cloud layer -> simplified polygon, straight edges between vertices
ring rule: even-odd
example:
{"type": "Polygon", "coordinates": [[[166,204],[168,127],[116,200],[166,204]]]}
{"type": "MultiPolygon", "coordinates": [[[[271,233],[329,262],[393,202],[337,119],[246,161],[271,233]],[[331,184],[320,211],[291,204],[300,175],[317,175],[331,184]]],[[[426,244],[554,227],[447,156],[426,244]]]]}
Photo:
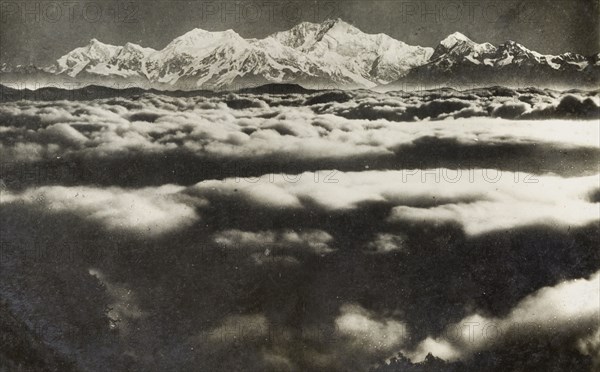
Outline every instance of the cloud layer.
{"type": "Polygon", "coordinates": [[[412,95],[397,93],[385,95],[368,92],[275,95],[246,93],[221,96],[172,97],[150,94],[85,101],[19,101],[0,104],[0,155],[4,161],[3,177],[9,186],[21,187],[34,183],[66,183],[109,184],[121,186],[159,186],[166,183],[191,184],[203,179],[222,178],[235,175],[256,176],[270,172],[296,173],[324,168],[345,170],[378,169],[493,167],[503,170],[566,174],[591,174],[600,158],[598,151],[598,127],[593,120],[574,121],[569,119],[597,119],[597,93],[564,94],[548,91],[508,91],[496,96],[489,90],[462,92],[442,90],[412,95]],[[592,116],[583,115],[577,103],[591,107],[592,116]],[[557,110],[566,114],[552,114],[557,110]]]}
{"type": "Polygon", "coordinates": [[[462,92],[447,90],[414,93],[339,92],[279,95],[244,93],[226,95],[183,97],[151,94],[80,101],[20,101],[0,103],[2,178],[0,201],[0,296],[43,341],[85,370],[278,371],[364,371],[400,352],[419,364],[429,353],[472,370],[506,371],[523,367],[546,370],[555,364],[566,370],[595,368],[600,362],[597,333],[600,230],[598,163],[600,152],[598,125],[593,119],[598,105],[597,93],[497,89],[462,92]]]}

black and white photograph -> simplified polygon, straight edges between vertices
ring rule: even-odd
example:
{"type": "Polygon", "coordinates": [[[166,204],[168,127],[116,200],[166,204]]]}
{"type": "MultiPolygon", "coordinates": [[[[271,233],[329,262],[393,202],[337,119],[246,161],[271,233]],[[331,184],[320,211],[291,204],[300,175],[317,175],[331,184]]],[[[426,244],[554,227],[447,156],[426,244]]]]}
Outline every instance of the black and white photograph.
{"type": "Polygon", "coordinates": [[[600,372],[600,0],[0,0],[0,372],[600,372]]]}

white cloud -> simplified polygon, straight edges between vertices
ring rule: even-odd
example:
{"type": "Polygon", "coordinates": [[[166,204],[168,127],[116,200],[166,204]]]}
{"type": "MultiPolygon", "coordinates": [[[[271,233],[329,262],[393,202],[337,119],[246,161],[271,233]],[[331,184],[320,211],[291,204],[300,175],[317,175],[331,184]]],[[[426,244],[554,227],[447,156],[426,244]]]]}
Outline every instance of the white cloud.
{"type": "Polygon", "coordinates": [[[149,235],[156,235],[186,227],[190,225],[199,219],[193,204],[176,193],[184,188],[171,185],[166,185],[161,187],[132,190],[113,187],[105,188],[97,188],[80,186],[74,187],[51,186],[32,189],[19,193],[4,193],[1,203],[21,203],[35,208],[39,208],[45,213],[73,213],[83,219],[100,223],[107,229],[139,232],[149,235]]]}
{"type": "Polygon", "coordinates": [[[289,252],[295,249],[321,255],[329,253],[334,250],[329,247],[328,243],[332,241],[333,237],[325,231],[317,230],[296,231],[289,229],[278,231],[266,231],[252,232],[233,229],[219,232],[214,237],[214,242],[228,250],[237,250],[250,253],[259,251],[264,253],[266,256],[289,252]]]}
{"type": "Polygon", "coordinates": [[[595,369],[600,369],[600,324],[598,324],[596,332],[586,336],[578,340],[577,346],[580,352],[585,355],[592,357],[593,363],[595,369]]]}
{"type": "Polygon", "coordinates": [[[342,335],[349,337],[352,343],[358,348],[364,348],[377,352],[392,350],[402,345],[408,338],[406,327],[404,323],[390,318],[379,318],[359,305],[355,304],[346,304],[341,307],[341,313],[335,320],[336,329],[342,335]]]}
{"type": "MultiPolygon", "coordinates": [[[[137,100],[126,98],[91,101],[54,101],[51,106],[45,102],[9,102],[0,104],[0,130],[6,132],[9,128],[19,139],[14,142],[3,143],[0,152],[5,161],[30,161],[53,158],[57,155],[82,155],[97,158],[134,151],[146,153],[164,153],[177,148],[190,151],[198,156],[249,158],[285,156],[295,159],[345,159],[367,154],[376,155],[390,154],[400,146],[411,146],[417,139],[426,137],[454,140],[463,145],[484,144],[531,144],[570,148],[581,146],[598,148],[599,128],[593,121],[553,120],[509,120],[487,117],[463,118],[491,110],[503,110],[512,115],[513,107],[529,112],[529,105],[513,99],[483,97],[457,98],[430,101],[427,96],[399,97],[364,92],[343,103],[333,102],[315,112],[311,107],[302,106],[268,107],[265,102],[251,95],[235,98],[260,102],[261,108],[232,109],[222,101],[228,97],[165,97],[148,94],[137,100]],[[423,115],[433,115],[427,110],[442,111],[437,118],[450,120],[395,123],[396,115],[404,115],[409,109],[417,111],[423,110],[423,115]],[[344,112],[362,109],[382,113],[377,118],[363,117],[351,119],[344,112]],[[48,147],[46,151],[37,151],[37,157],[19,147],[24,145],[48,147]],[[464,107],[455,112],[444,112],[443,107],[450,104],[464,107]],[[60,147],[54,151],[50,149],[51,144],[60,147]]],[[[548,104],[546,96],[538,95],[531,98],[537,102],[532,110],[542,110],[540,104],[548,104]]],[[[552,108],[560,101],[551,101],[552,108]]]]}
{"type": "Polygon", "coordinates": [[[491,231],[515,228],[536,224],[555,226],[583,226],[599,219],[599,212],[596,204],[589,200],[589,195],[600,186],[596,176],[569,178],[553,176],[532,176],[528,174],[479,169],[457,174],[454,170],[440,169],[427,170],[340,172],[335,171],[309,172],[297,175],[270,175],[251,180],[237,179],[226,179],[222,181],[206,181],[189,188],[186,192],[202,199],[232,198],[265,208],[284,208],[301,209],[314,205],[327,210],[340,210],[355,209],[364,202],[385,202],[394,207],[388,219],[389,223],[453,222],[462,226],[467,234],[476,235],[491,231]]]}
{"type": "Polygon", "coordinates": [[[405,350],[405,354],[409,355],[413,361],[422,361],[429,352],[439,357],[451,360],[468,358],[475,352],[493,347],[506,339],[526,339],[533,336],[549,337],[557,334],[576,335],[588,335],[581,339],[578,346],[583,353],[598,352],[595,343],[588,341],[598,329],[597,319],[600,315],[600,271],[586,279],[567,280],[552,287],[543,287],[522,300],[504,317],[486,317],[475,313],[448,327],[442,336],[424,339],[414,350],[405,350]]]}
{"type": "Polygon", "coordinates": [[[383,233],[379,233],[374,237],[373,241],[369,244],[369,248],[373,249],[375,253],[387,253],[397,251],[403,251],[406,247],[406,237],[402,235],[397,234],[383,233]]]}

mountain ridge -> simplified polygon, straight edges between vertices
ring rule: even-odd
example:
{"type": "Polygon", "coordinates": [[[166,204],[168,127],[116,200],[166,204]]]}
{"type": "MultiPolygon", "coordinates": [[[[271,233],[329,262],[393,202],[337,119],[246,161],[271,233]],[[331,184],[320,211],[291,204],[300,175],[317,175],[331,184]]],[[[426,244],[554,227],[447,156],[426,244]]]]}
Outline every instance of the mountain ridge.
{"type": "Polygon", "coordinates": [[[377,87],[379,91],[406,89],[411,86],[426,89],[443,86],[465,88],[495,85],[522,86],[538,86],[565,89],[571,87],[598,87],[600,72],[599,53],[588,57],[578,54],[569,52],[557,55],[542,54],[527,48],[518,42],[510,40],[496,46],[489,43],[476,43],[461,33],[455,32],[440,42],[429,61],[423,65],[415,67],[395,82],[377,87]]]}
{"type": "Polygon", "coordinates": [[[233,30],[211,31],[195,28],[174,39],[161,50],[145,47],[129,42],[122,46],[107,44],[93,38],[87,45],[76,48],[59,58],[53,65],[42,68],[33,66],[14,68],[4,65],[0,66],[1,75],[16,80],[20,77],[41,75],[51,81],[61,78],[101,85],[120,84],[148,89],[175,90],[234,90],[269,84],[298,84],[309,89],[351,89],[366,88],[380,90],[402,89],[411,84],[425,87],[446,86],[453,87],[470,82],[476,86],[497,84],[503,82],[528,85],[563,85],[571,82],[576,85],[596,86],[598,82],[600,54],[585,56],[574,53],[546,55],[528,49],[517,42],[509,40],[497,46],[487,42],[479,44],[458,31],[450,34],[434,48],[408,45],[385,34],[368,34],[338,18],[320,23],[302,22],[288,30],[276,32],[261,39],[245,39],[233,30]]]}

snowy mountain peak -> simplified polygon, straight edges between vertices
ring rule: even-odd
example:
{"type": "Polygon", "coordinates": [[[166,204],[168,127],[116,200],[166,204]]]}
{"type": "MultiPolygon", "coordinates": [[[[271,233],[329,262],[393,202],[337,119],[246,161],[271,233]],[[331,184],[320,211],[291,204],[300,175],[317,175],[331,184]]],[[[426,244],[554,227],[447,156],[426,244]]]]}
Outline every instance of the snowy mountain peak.
{"type": "Polygon", "coordinates": [[[473,43],[473,41],[463,34],[459,32],[454,32],[441,41],[440,44],[449,49],[453,47],[457,44],[461,42],[473,43]]]}
{"type": "Polygon", "coordinates": [[[94,40],[86,47],[76,49],[58,60],[54,72],[76,76],[80,73],[105,76],[134,77],[156,84],[172,86],[185,83],[195,87],[218,88],[241,83],[246,80],[253,82],[303,82],[309,86],[324,81],[343,87],[368,87],[395,80],[407,72],[410,68],[424,64],[431,56],[433,49],[407,45],[384,34],[367,34],[350,24],[338,18],[326,20],[320,23],[303,22],[286,31],[278,32],[263,39],[245,39],[232,30],[214,32],[196,28],[176,38],[160,51],[130,43],[122,47],[116,47],[94,40]]]}
{"type": "Polygon", "coordinates": [[[413,68],[405,75],[382,90],[396,89],[405,85],[461,87],[467,81],[471,84],[482,86],[504,84],[511,84],[521,86],[525,84],[535,86],[541,85],[550,86],[574,86],[581,85],[590,86],[597,85],[600,74],[598,67],[598,58],[588,57],[574,53],[566,53],[559,55],[545,55],[529,49],[515,41],[509,40],[497,46],[487,43],[478,44],[460,33],[453,33],[440,42],[430,60],[424,64],[413,68]]]}
{"type": "Polygon", "coordinates": [[[323,39],[324,35],[332,30],[333,32],[344,33],[350,33],[354,34],[361,33],[360,30],[338,18],[339,19],[328,19],[321,23],[303,22],[286,31],[277,32],[271,35],[271,37],[277,40],[282,44],[289,47],[306,50],[313,46],[314,44],[323,39]]]}
{"type": "Polygon", "coordinates": [[[507,51],[510,53],[526,55],[532,55],[536,57],[540,57],[543,55],[527,48],[523,45],[515,41],[509,40],[499,46],[499,50],[507,51]]]}
{"type": "Polygon", "coordinates": [[[289,30],[277,32],[271,35],[272,38],[278,41],[285,46],[288,46],[294,48],[300,48],[308,44],[313,44],[317,35],[321,29],[321,25],[319,24],[308,22],[302,22],[289,30]]]}
{"type": "Polygon", "coordinates": [[[337,32],[346,32],[355,34],[358,33],[363,33],[359,29],[348,23],[344,21],[339,18],[335,19],[329,19],[325,21],[320,25],[322,25],[322,29],[325,33],[330,30],[337,32]]]}
{"type": "Polygon", "coordinates": [[[511,40],[507,40],[504,44],[503,42],[504,45],[517,46],[515,47],[526,48],[523,45],[515,41],[511,40]]]}
{"type": "Polygon", "coordinates": [[[90,40],[90,41],[86,47],[89,52],[96,51],[102,53],[112,53],[116,51],[119,47],[114,45],[104,43],[94,38],[90,40]]]}
{"type": "Polygon", "coordinates": [[[87,45],[89,47],[115,47],[115,46],[110,44],[104,43],[95,38],[92,38],[87,45]]]}
{"type": "Polygon", "coordinates": [[[127,42],[124,46],[123,48],[126,49],[131,50],[135,50],[144,49],[144,48],[137,44],[129,42],[127,42]]]}
{"type": "Polygon", "coordinates": [[[201,60],[208,56],[218,48],[228,48],[245,49],[249,47],[249,42],[232,30],[221,31],[213,32],[198,28],[196,28],[178,37],[171,42],[162,50],[152,54],[149,65],[153,65],[152,69],[171,69],[170,65],[174,68],[190,58],[201,60]]]}
{"type": "Polygon", "coordinates": [[[70,76],[75,76],[89,65],[91,64],[106,63],[118,53],[123,48],[116,46],[103,43],[93,37],[86,46],[77,48],[58,59],[55,65],[49,69],[57,73],[65,73],[70,76]]]}
{"type": "Polygon", "coordinates": [[[414,72],[424,71],[423,76],[429,76],[433,73],[443,76],[463,71],[485,70],[484,77],[489,71],[504,70],[514,74],[512,66],[530,68],[550,68],[555,71],[588,71],[599,64],[600,57],[587,57],[570,53],[555,56],[536,53],[513,41],[509,41],[496,47],[489,43],[478,44],[460,32],[451,33],[434,48],[408,45],[385,34],[369,34],[338,18],[326,20],[320,23],[302,22],[288,30],[277,32],[263,39],[244,39],[233,30],[213,31],[196,28],[174,39],[160,51],[127,42],[124,46],[113,46],[92,38],[86,46],[77,48],[58,59],[55,65],[43,70],[51,73],[95,79],[102,82],[125,77],[128,82],[164,89],[227,89],[271,83],[295,83],[310,87],[367,88],[396,81],[414,72]]]}
{"type": "Polygon", "coordinates": [[[496,48],[491,43],[486,43],[478,44],[460,32],[456,32],[443,39],[435,50],[431,58],[431,60],[447,68],[448,68],[458,61],[465,61],[472,64],[479,64],[483,62],[479,60],[485,55],[496,52],[496,48]]]}
{"type": "Polygon", "coordinates": [[[189,44],[196,44],[204,42],[209,40],[224,39],[242,39],[241,36],[234,31],[230,29],[225,31],[214,31],[216,32],[208,31],[200,28],[196,28],[178,37],[172,41],[169,45],[174,44],[180,44],[184,43],[189,44]]]}

